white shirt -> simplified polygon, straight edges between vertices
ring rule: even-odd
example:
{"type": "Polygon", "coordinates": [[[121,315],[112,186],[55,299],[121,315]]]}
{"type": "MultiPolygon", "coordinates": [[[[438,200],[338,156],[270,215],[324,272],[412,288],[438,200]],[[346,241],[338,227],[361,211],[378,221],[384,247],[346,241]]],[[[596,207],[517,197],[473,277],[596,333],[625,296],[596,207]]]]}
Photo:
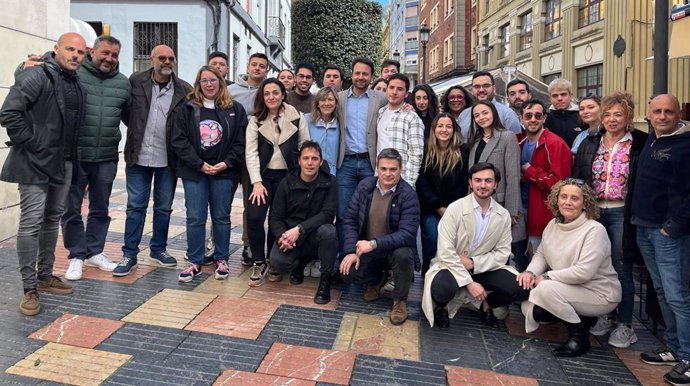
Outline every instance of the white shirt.
{"type": "Polygon", "coordinates": [[[398,110],[391,110],[387,107],[382,114],[380,119],[377,125],[377,155],[384,149],[391,147],[391,144],[387,129],[393,117],[393,114],[398,110]]]}
{"type": "Polygon", "coordinates": [[[472,201],[474,210],[475,220],[475,235],[470,248],[470,255],[477,247],[480,243],[484,236],[488,228],[489,221],[492,207],[493,207],[493,200],[490,201],[489,209],[487,211],[485,215],[482,212],[482,208],[475,198],[474,194],[472,194],[472,201]]]}

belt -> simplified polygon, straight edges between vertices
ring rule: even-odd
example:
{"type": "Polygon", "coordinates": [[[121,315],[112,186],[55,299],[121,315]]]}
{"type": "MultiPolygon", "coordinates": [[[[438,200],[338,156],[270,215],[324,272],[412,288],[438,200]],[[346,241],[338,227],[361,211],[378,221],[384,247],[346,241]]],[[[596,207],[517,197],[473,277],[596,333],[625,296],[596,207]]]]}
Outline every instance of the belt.
{"type": "Polygon", "coordinates": [[[361,153],[347,154],[346,153],[345,158],[366,159],[369,159],[369,154],[368,152],[365,152],[361,153]]]}

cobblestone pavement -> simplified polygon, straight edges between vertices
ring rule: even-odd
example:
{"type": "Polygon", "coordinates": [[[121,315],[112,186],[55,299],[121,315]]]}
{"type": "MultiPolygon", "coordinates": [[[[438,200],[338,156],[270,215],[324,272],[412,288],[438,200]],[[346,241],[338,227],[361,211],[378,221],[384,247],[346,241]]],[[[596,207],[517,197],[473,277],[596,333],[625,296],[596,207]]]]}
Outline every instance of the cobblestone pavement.
{"type": "MultiPolygon", "coordinates": [[[[571,359],[555,358],[550,352],[567,334],[559,325],[542,326],[535,334],[524,334],[524,319],[515,306],[501,329],[486,328],[472,311],[461,311],[452,321],[450,329],[431,328],[420,314],[421,280],[417,275],[409,299],[410,319],[401,326],[392,326],[388,320],[392,299],[385,297],[373,303],[362,302],[363,288],[341,285],[333,288],[331,304],[319,306],[312,301],[319,279],[307,278],[302,285],[290,285],[287,280],[250,289],[246,284],[248,273],[241,265],[241,193],[237,193],[232,212],[231,278],[224,281],[215,280],[209,267],[189,284],[177,283],[186,247],[184,198],[181,183],[176,193],[170,229],[169,252],[179,260],[177,269],[156,267],[148,258],[147,248],[140,253],[139,266],[126,278],[113,278],[111,274],[87,267],[72,296],[41,295],[41,313],[34,317],[21,316],[18,307],[22,293],[13,238],[0,243],[0,277],[3,293],[0,303],[0,385],[106,384],[111,385],[326,385],[337,384],[370,385],[459,385],[660,384],[667,368],[645,365],[638,360],[638,352],[659,347],[659,341],[637,318],[634,326],[640,340],[629,349],[615,349],[592,335],[593,349],[583,357],[571,359]]],[[[126,196],[122,161],[111,199],[112,221],[105,250],[112,260],[120,260],[124,229],[126,196]]],[[[62,276],[67,266],[66,252],[58,239],[55,273],[62,276]]],[[[150,212],[144,234],[151,233],[150,212]]],[[[149,238],[145,234],[141,248],[147,247],[149,238]]]]}

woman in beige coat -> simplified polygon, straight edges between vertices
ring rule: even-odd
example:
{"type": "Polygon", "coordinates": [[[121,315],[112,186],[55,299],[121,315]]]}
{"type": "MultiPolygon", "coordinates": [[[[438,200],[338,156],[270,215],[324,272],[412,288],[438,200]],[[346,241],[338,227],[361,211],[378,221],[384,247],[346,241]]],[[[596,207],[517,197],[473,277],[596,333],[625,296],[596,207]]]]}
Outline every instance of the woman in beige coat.
{"type": "Polygon", "coordinates": [[[526,271],[517,276],[517,280],[523,288],[532,288],[528,301],[522,303],[526,331],[531,332],[537,329],[540,323],[562,321],[571,335],[567,342],[553,351],[556,356],[573,357],[586,353],[589,348],[589,329],[596,321],[596,317],[610,312],[616,308],[621,299],[621,286],[611,262],[611,246],[605,228],[598,221],[598,209],[593,191],[580,180],[566,179],[553,186],[547,202],[555,217],[544,230],[542,241],[526,271]]]}

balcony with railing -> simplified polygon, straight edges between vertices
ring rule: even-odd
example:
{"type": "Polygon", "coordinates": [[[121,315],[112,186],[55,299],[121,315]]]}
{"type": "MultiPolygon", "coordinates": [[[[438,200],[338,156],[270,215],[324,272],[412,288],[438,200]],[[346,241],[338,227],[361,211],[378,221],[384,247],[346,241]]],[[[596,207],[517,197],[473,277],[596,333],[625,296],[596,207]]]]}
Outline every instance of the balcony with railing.
{"type": "Polygon", "coordinates": [[[271,52],[275,55],[285,49],[285,37],[286,29],[284,24],[282,20],[278,17],[269,17],[268,20],[267,36],[269,41],[269,45],[271,52]]]}

